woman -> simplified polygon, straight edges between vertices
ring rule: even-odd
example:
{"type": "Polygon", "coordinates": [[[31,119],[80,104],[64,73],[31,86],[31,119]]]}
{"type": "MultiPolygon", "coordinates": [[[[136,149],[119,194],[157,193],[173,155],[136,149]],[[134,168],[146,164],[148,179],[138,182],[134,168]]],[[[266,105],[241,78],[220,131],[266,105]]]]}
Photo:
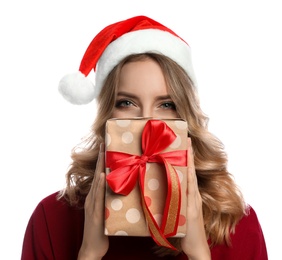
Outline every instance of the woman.
{"type": "Polygon", "coordinates": [[[156,259],[160,258],[169,259],[267,259],[266,247],[262,231],[254,210],[244,202],[243,197],[227,169],[227,160],[222,143],[207,130],[207,118],[200,108],[196,90],[196,82],[191,62],[190,49],[187,43],[168,28],[147,17],[138,16],[108,26],[97,35],[90,44],[81,62],[80,71],[77,75],[67,75],[60,83],[60,91],[66,99],[75,104],[87,103],[97,96],[98,108],[97,117],[89,136],[85,141],[85,149],[72,152],[73,162],[67,174],[67,187],[62,191],[51,195],[40,202],[32,215],[27,228],[23,244],[22,259],[156,259]],[[173,250],[156,245],[151,237],[133,237],[105,236],[104,231],[104,199],[105,187],[104,160],[105,124],[108,118],[128,118],[130,117],[181,118],[188,122],[187,140],[188,144],[188,173],[187,228],[186,237],[168,239],[178,250],[173,250]],[[96,70],[96,84],[94,90],[86,77],[92,69],[96,70]]]}

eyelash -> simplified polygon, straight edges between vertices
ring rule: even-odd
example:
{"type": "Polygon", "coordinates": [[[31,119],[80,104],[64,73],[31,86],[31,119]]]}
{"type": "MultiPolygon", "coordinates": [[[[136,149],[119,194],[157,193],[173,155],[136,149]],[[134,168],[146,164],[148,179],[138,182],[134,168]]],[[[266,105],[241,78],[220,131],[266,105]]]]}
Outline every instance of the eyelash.
{"type": "Polygon", "coordinates": [[[115,105],[116,108],[128,107],[129,106],[133,104],[134,103],[130,101],[125,99],[126,100],[118,100],[115,105]],[[131,104],[128,104],[129,103],[131,104]]]}
{"type": "MultiPolygon", "coordinates": [[[[115,105],[116,108],[120,108],[129,107],[129,106],[135,104],[131,101],[126,99],[122,100],[118,100],[115,105]]],[[[176,110],[176,106],[174,102],[168,101],[169,102],[165,102],[161,103],[160,107],[163,107],[165,109],[169,109],[176,110]]]]}
{"type": "Polygon", "coordinates": [[[169,109],[167,107],[168,104],[170,107],[170,109],[175,110],[176,110],[176,106],[174,102],[165,102],[161,104],[162,107],[163,105],[165,109],[169,109]]]}

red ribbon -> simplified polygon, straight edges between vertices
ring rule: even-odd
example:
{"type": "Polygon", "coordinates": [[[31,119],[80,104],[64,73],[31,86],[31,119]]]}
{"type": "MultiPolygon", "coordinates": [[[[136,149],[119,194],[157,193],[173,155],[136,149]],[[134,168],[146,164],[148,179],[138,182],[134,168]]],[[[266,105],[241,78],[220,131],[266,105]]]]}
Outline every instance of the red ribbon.
{"type": "Polygon", "coordinates": [[[176,235],[177,230],[181,201],[181,194],[180,185],[176,171],[172,166],[187,166],[187,150],[180,150],[162,153],[161,152],[169,146],[176,138],[176,136],[172,129],[163,121],[159,120],[148,120],[142,132],[142,155],[134,155],[126,153],[114,151],[106,151],[106,167],[110,168],[111,172],[107,176],[107,182],[110,188],[116,193],[124,195],[127,195],[131,192],[139,177],[139,182],[141,194],[142,204],[145,216],[148,222],[150,232],[155,241],[160,245],[175,249],[165,238],[176,235]],[[158,226],[145,200],[144,189],[144,182],[146,170],[146,163],[150,163],[161,163],[165,165],[166,171],[168,189],[161,227],[158,226]]]}

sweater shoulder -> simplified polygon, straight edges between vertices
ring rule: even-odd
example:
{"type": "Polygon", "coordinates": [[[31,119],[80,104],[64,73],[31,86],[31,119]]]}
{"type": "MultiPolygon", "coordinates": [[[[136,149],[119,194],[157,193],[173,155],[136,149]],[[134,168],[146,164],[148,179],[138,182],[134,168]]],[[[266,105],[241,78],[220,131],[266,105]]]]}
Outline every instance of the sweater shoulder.
{"type": "Polygon", "coordinates": [[[253,208],[252,206],[248,205],[246,211],[246,213],[239,223],[240,224],[236,227],[239,228],[240,228],[244,230],[244,234],[245,233],[247,229],[250,232],[252,230],[255,232],[261,232],[261,228],[259,220],[256,212],[253,208]]]}
{"type": "Polygon", "coordinates": [[[59,222],[59,219],[63,221],[66,217],[69,219],[75,218],[77,217],[81,218],[84,212],[83,208],[79,208],[75,206],[71,206],[68,202],[64,197],[60,197],[60,192],[58,191],[47,196],[40,201],[34,211],[33,216],[34,217],[38,216],[43,214],[46,221],[59,222]]]}
{"type": "Polygon", "coordinates": [[[59,194],[60,192],[58,191],[56,192],[55,192],[47,196],[40,201],[39,204],[46,206],[51,205],[58,203],[59,200],[63,202],[66,202],[64,198],[59,199],[59,194]]]}

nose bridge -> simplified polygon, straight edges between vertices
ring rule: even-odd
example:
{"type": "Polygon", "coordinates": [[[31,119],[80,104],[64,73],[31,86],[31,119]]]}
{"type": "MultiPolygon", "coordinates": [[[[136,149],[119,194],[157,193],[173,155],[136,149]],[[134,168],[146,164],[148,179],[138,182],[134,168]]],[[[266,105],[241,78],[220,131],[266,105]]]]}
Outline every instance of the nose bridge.
{"type": "Polygon", "coordinates": [[[153,116],[153,111],[152,107],[147,104],[143,104],[142,108],[141,109],[141,115],[139,116],[144,117],[153,117],[154,115],[153,116]]]}

